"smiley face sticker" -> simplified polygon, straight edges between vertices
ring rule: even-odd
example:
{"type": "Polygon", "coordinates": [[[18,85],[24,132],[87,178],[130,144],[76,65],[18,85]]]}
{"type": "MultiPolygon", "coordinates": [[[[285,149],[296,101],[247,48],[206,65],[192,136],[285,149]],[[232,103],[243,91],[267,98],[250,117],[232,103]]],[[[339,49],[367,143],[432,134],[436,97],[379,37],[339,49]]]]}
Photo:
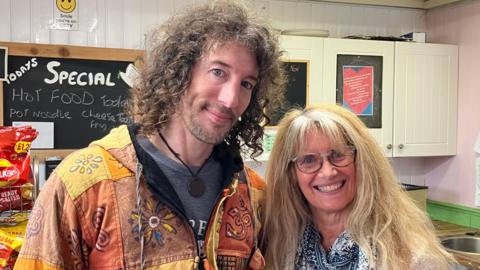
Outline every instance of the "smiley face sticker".
{"type": "Polygon", "coordinates": [[[70,13],[75,10],[76,6],[76,0],[56,0],[56,5],[58,9],[62,12],[66,13],[70,13]]]}

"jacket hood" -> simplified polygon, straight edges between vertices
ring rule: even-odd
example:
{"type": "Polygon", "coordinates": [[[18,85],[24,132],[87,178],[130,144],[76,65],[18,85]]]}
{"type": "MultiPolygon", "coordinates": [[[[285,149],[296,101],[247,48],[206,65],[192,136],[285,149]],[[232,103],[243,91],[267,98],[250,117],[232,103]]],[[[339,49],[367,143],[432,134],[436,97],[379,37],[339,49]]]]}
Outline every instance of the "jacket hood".
{"type": "Polygon", "coordinates": [[[127,125],[122,125],[111,130],[106,136],[99,140],[94,141],[90,143],[90,146],[96,145],[106,150],[124,166],[128,168],[130,171],[135,172],[136,170],[136,166],[138,161],[129,131],[127,125]]]}
{"type": "MultiPolygon", "coordinates": [[[[138,143],[135,138],[138,131],[138,126],[132,125],[122,125],[111,130],[106,136],[99,140],[93,141],[90,145],[94,145],[99,146],[107,151],[111,154],[124,166],[133,172],[136,171],[137,162],[144,164],[147,153],[138,145],[138,143]]],[[[213,158],[221,163],[224,170],[224,179],[229,179],[232,174],[241,171],[243,168],[243,162],[238,149],[231,149],[226,143],[222,143],[214,147],[213,158]]]]}

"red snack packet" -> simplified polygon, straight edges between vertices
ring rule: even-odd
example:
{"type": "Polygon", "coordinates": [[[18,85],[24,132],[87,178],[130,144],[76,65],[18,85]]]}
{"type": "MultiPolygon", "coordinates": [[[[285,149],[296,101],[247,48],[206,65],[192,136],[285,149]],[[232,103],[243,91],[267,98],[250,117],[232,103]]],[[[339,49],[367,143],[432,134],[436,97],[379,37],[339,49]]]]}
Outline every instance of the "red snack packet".
{"type": "Polygon", "coordinates": [[[6,266],[2,267],[3,266],[0,266],[0,270],[13,270],[14,268],[15,263],[18,256],[19,252],[15,250],[13,250],[9,257],[7,261],[6,266]]]}
{"type": "Polygon", "coordinates": [[[9,127],[0,127],[0,187],[2,187],[14,185],[19,186],[30,182],[30,156],[29,151],[32,141],[37,137],[38,132],[30,126],[14,127],[7,126],[9,127]]]}
{"type": "Polygon", "coordinates": [[[33,184],[28,183],[21,186],[9,187],[4,188],[0,188],[0,211],[11,210],[28,210],[32,208],[33,202],[33,198],[32,194],[33,184]]]}
{"type": "Polygon", "coordinates": [[[0,270],[12,270],[21,247],[23,245],[27,222],[26,217],[26,213],[18,213],[12,212],[9,214],[12,222],[4,223],[0,224],[0,270]]]}

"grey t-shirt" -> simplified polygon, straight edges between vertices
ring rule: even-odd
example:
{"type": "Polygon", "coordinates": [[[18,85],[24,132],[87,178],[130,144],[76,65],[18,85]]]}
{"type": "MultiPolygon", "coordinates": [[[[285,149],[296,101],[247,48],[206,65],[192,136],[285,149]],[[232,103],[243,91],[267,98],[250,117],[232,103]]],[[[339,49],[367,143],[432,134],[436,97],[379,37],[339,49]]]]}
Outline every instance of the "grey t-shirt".
{"type": "MultiPolygon", "coordinates": [[[[222,168],[219,162],[215,161],[211,155],[207,160],[205,164],[197,176],[205,185],[205,191],[203,195],[198,197],[191,196],[188,191],[188,183],[193,180],[192,176],[185,166],[179,162],[168,157],[160,151],[146,138],[142,136],[137,137],[139,143],[144,150],[152,156],[175,190],[183,205],[187,217],[197,237],[200,255],[203,259],[205,257],[204,252],[204,244],[206,228],[218,195],[220,194],[222,187],[222,168]]],[[[195,175],[200,167],[189,166],[190,169],[195,175]]]]}

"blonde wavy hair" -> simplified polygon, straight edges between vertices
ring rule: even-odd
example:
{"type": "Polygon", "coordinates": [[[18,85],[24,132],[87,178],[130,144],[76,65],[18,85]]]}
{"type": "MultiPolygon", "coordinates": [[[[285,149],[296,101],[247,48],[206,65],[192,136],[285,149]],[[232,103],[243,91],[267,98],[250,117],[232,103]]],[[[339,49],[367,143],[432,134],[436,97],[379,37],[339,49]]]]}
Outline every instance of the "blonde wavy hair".
{"type": "Polygon", "coordinates": [[[291,160],[303,145],[306,133],[315,130],[328,136],[334,146],[350,144],[356,148],[355,164],[357,184],[355,197],[350,206],[350,213],[344,228],[351,234],[354,240],[367,255],[371,266],[377,269],[399,270],[412,269],[451,269],[454,258],[442,248],[434,233],[432,223],[400,187],[391,166],[367,128],[356,115],[339,106],[323,104],[301,110],[295,109],[286,114],[280,122],[266,173],[267,188],[262,245],[266,256],[267,269],[294,269],[296,251],[306,225],[312,219],[309,206],[298,185],[294,165],[291,160]]]}

